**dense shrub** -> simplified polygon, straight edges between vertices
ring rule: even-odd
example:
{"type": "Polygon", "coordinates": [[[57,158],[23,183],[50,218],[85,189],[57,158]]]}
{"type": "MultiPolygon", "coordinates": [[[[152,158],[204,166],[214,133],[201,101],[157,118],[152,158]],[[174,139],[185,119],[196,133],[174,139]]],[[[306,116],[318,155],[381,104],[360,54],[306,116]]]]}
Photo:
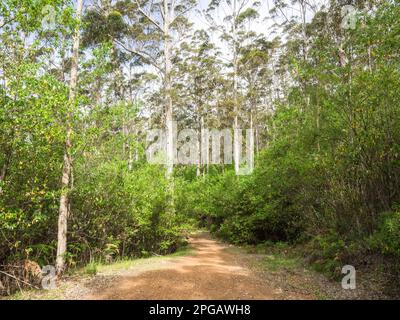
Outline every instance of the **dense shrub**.
{"type": "Polygon", "coordinates": [[[386,214],[382,217],[382,221],[376,233],[371,237],[370,242],[372,247],[379,250],[384,254],[393,255],[400,258],[400,211],[398,210],[386,214]]]}
{"type": "Polygon", "coordinates": [[[79,247],[70,251],[86,261],[95,255],[97,259],[106,259],[127,256],[146,256],[154,253],[163,254],[173,252],[181,245],[182,235],[189,227],[185,218],[179,211],[170,212],[168,205],[169,199],[168,184],[163,166],[148,165],[144,163],[136,166],[134,170],[129,171],[125,162],[111,161],[104,161],[97,159],[86,159],[82,164],[80,177],[75,184],[72,207],[70,244],[76,243],[79,247]],[[88,171],[83,170],[88,165],[92,168],[88,171]]]}
{"type": "Polygon", "coordinates": [[[338,63],[331,53],[337,51],[337,45],[316,20],[311,22],[310,36],[314,41],[308,52],[309,60],[300,60],[295,42],[288,44],[285,58],[294,63],[287,66],[299,78],[285,91],[285,98],[276,100],[274,113],[267,118],[268,136],[268,146],[257,155],[255,172],[250,176],[235,177],[231,168],[222,173],[216,172],[194,183],[186,207],[197,208],[193,211],[212,232],[233,243],[258,243],[268,240],[294,242],[310,241],[312,259],[325,273],[340,274],[340,267],[367,253],[391,255],[398,258],[400,254],[400,215],[397,209],[386,215],[400,200],[400,148],[400,97],[398,88],[400,81],[398,52],[399,43],[389,39],[397,38],[399,6],[395,4],[384,4],[372,14],[367,16],[362,24],[347,34],[342,43],[344,53],[349,61],[338,63]],[[365,50],[368,46],[374,56],[366,69],[365,50]]]}

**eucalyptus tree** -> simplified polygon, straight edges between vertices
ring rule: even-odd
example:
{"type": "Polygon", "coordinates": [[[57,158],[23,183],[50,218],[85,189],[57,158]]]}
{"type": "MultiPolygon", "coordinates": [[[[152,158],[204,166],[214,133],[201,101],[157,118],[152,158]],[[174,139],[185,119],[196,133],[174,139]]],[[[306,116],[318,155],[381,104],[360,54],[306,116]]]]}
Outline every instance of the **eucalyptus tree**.
{"type": "Polygon", "coordinates": [[[209,4],[208,8],[205,10],[204,15],[210,26],[210,31],[219,33],[221,40],[225,42],[231,55],[228,60],[229,66],[232,70],[232,88],[233,110],[233,125],[234,133],[233,154],[235,173],[239,174],[241,156],[239,118],[242,98],[240,92],[239,65],[239,53],[242,45],[241,38],[246,32],[251,32],[250,25],[252,21],[256,20],[259,16],[256,8],[260,6],[260,2],[248,0],[212,0],[209,4]],[[223,18],[219,17],[219,11],[223,11],[223,18]]]}
{"type": "Polygon", "coordinates": [[[85,73],[85,86],[88,92],[94,95],[93,104],[93,109],[109,109],[114,111],[119,110],[115,117],[113,131],[116,136],[122,135],[122,145],[121,152],[117,154],[126,161],[128,169],[132,169],[133,160],[132,155],[135,142],[132,136],[132,132],[137,130],[134,125],[137,112],[135,106],[137,101],[133,97],[133,83],[135,83],[135,90],[139,91],[142,81],[145,76],[144,72],[131,72],[135,69],[141,69],[142,64],[139,58],[128,53],[115,42],[130,36],[129,26],[123,19],[131,14],[132,7],[127,2],[121,1],[114,2],[109,0],[104,0],[93,4],[86,10],[83,20],[84,27],[82,39],[82,45],[89,53],[87,63],[88,68],[85,73]],[[93,85],[91,79],[95,80],[93,85]]]}
{"type": "Polygon", "coordinates": [[[20,116],[15,105],[19,103],[18,98],[21,94],[15,94],[18,90],[27,91],[23,87],[24,80],[30,77],[31,81],[35,72],[42,73],[52,70],[47,61],[52,59],[57,52],[51,47],[58,39],[58,34],[48,31],[43,21],[46,17],[46,8],[52,8],[52,15],[59,13],[64,1],[50,1],[46,0],[36,1],[25,1],[5,0],[0,3],[0,75],[1,105],[2,121],[0,143],[0,182],[0,193],[2,193],[2,186],[12,164],[17,145],[15,142],[18,138],[15,133],[16,129],[15,121],[22,119],[23,109],[19,110],[20,116]]]}
{"type": "MultiPolygon", "coordinates": [[[[67,190],[61,191],[60,201],[57,207],[57,199],[60,193],[60,167],[63,157],[70,145],[65,143],[65,133],[69,131],[64,124],[71,121],[68,116],[68,92],[64,77],[65,67],[63,63],[65,44],[69,42],[68,33],[72,24],[70,5],[70,1],[1,1],[0,10],[1,21],[0,32],[1,79],[0,88],[1,93],[0,102],[0,147],[1,151],[0,161],[1,175],[0,188],[3,187],[1,201],[0,228],[7,233],[8,244],[15,242],[21,244],[20,248],[10,244],[5,259],[10,259],[26,250],[28,257],[31,250],[29,246],[44,237],[46,243],[51,243],[54,233],[55,219],[54,210],[60,207],[60,216],[67,218],[67,190]],[[14,218],[7,220],[7,214],[14,218]]],[[[63,179],[71,173],[65,169],[63,173],[63,179]]]]}
{"type": "Polygon", "coordinates": [[[78,74],[79,52],[81,35],[80,37],[80,26],[83,7],[83,0],[77,0],[76,9],[76,17],[77,23],[74,36],[72,54],[69,90],[68,109],[66,117],[66,134],[65,141],[64,160],[61,179],[61,192],[59,208],[57,251],[56,267],[57,273],[60,277],[62,275],[65,269],[65,257],[67,250],[67,230],[69,210],[69,189],[71,185],[72,165],[72,142],[71,137],[73,132],[71,123],[74,116],[73,111],[74,106],[76,103],[78,74]]]}
{"type": "MultiPolygon", "coordinates": [[[[108,81],[108,92],[104,94],[109,99],[108,103],[121,103],[125,98],[125,81],[124,68],[129,59],[118,47],[113,40],[120,39],[128,33],[128,26],[124,21],[123,16],[130,8],[121,1],[114,2],[110,0],[104,0],[94,3],[87,9],[83,18],[83,25],[82,46],[89,50],[97,49],[100,47],[107,50],[106,55],[110,60],[108,65],[110,74],[108,81]]],[[[99,95],[103,94],[100,89],[99,95]]]]}
{"type": "Polygon", "coordinates": [[[126,37],[124,40],[114,39],[114,41],[126,50],[141,58],[143,62],[149,64],[156,70],[160,77],[163,89],[162,93],[165,118],[166,138],[166,158],[167,176],[171,176],[173,172],[173,167],[176,156],[174,149],[173,124],[174,78],[173,80],[174,61],[179,45],[186,35],[190,25],[186,17],[187,13],[197,4],[194,0],[181,0],[141,1],[137,0],[132,2],[132,7],[135,12],[130,14],[128,18],[132,21],[131,30],[135,37],[131,38],[126,37]]]}
{"type": "Polygon", "coordinates": [[[177,85],[180,92],[182,107],[177,110],[177,114],[182,116],[186,121],[188,127],[200,130],[199,151],[199,161],[197,167],[197,175],[205,175],[210,163],[209,136],[208,128],[215,126],[220,119],[217,108],[218,100],[221,90],[226,89],[223,77],[221,74],[223,67],[223,61],[219,58],[220,53],[206,31],[202,30],[197,30],[191,37],[190,42],[186,42],[181,45],[185,48],[180,53],[177,65],[177,85]]]}
{"type": "Polygon", "coordinates": [[[273,54],[276,43],[273,41],[269,41],[262,35],[246,35],[251,36],[251,40],[241,48],[239,55],[239,62],[238,73],[244,84],[245,89],[243,107],[249,114],[250,129],[254,128],[256,153],[260,148],[260,128],[264,128],[265,118],[266,114],[270,113],[271,109],[271,97],[273,93],[272,85],[273,79],[272,69],[270,63],[272,53],[273,54]]]}

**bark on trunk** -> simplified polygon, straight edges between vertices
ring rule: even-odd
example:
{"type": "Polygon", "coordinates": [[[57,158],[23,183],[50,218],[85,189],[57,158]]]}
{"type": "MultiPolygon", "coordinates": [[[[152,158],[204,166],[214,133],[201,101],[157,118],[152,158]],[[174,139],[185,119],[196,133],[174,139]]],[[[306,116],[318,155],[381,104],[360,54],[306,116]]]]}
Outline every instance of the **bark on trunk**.
{"type": "Polygon", "coordinates": [[[2,185],[2,184],[5,180],[7,172],[8,167],[11,161],[11,153],[12,155],[11,149],[7,151],[6,150],[6,155],[5,160],[0,172],[0,194],[1,196],[3,192],[2,185]]]}
{"type": "Polygon", "coordinates": [[[254,135],[253,118],[253,114],[254,113],[250,112],[250,129],[249,144],[247,148],[247,152],[248,152],[247,156],[247,160],[249,161],[248,165],[249,169],[249,172],[252,173],[254,169],[254,135]]]}
{"type": "Polygon", "coordinates": [[[167,177],[171,177],[173,172],[174,157],[173,134],[173,109],[171,93],[172,86],[171,81],[171,68],[172,70],[171,53],[172,49],[170,35],[170,17],[172,8],[170,8],[168,0],[164,0],[164,47],[165,69],[164,87],[165,89],[165,102],[166,124],[166,129],[167,137],[166,141],[167,173],[167,177]]]}
{"type": "MultiPolygon", "coordinates": [[[[56,264],[57,275],[61,276],[65,269],[65,256],[67,249],[67,227],[69,211],[69,191],[72,169],[71,146],[72,148],[71,139],[72,129],[71,125],[72,117],[72,112],[70,109],[67,118],[67,129],[65,145],[63,171],[62,169],[61,192],[59,208],[57,253],[56,264]]],[[[79,28],[77,26],[74,37],[72,56],[71,76],[70,81],[69,104],[68,108],[71,108],[75,102],[77,82],[80,36],[79,28]]],[[[83,7],[83,0],[77,0],[76,17],[78,21],[80,21],[83,7]]]]}
{"type": "Polygon", "coordinates": [[[238,114],[239,110],[237,93],[238,89],[238,69],[237,46],[237,33],[235,19],[236,21],[236,7],[238,1],[234,0],[233,5],[233,14],[234,18],[233,29],[233,61],[234,71],[233,86],[234,93],[233,91],[234,97],[234,139],[233,144],[234,162],[235,174],[239,176],[240,160],[240,149],[239,134],[241,134],[239,131],[238,114]]]}

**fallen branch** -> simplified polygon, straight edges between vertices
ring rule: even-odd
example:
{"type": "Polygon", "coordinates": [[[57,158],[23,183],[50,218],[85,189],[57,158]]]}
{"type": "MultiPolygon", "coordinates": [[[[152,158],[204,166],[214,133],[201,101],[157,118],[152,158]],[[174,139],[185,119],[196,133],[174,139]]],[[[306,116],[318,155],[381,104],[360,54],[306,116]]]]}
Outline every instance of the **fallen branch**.
{"type": "Polygon", "coordinates": [[[28,285],[36,289],[40,290],[40,288],[29,283],[14,276],[6,272],[0,270],[0,273],[6,274],[5,275],[15,279],[16,280],[28,285]]]}

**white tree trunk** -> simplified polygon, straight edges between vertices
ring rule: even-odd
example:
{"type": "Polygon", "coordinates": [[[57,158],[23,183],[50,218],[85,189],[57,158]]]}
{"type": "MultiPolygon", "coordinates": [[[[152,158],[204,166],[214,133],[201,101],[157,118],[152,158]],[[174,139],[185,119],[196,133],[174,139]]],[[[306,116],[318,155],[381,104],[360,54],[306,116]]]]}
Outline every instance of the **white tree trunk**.
{"type": "Polygon", "coordinates": [[[200,138],[199,151],[198,156],[199,154],[199,160],[197,164],[196,176],[198,177],[201,175],[201,171],[203,164],[204,159],[203,158],[203,149],[204,145],[203,130],[203,116],[201,116],[200,119],[200,138]]]}
{"type": "Polygon", "coordinates": [[[233,78],[234,112],[234,123],[233,127],[234,131],[233,152],[235,174],[239,176],[240,160],[240,139],[239,134],[242,134],[239,130],[238,115],[239,111],[238,100],[237,93],[238,95],[238,74],[237,39],[237,31],[235,22],[237,13],[236,11],[237,1],[235,0],[233,2],[233,59],[234,73],[233,78]]]}
{"type": "Polygon", "coordinates": [[[250,173],[251,172],[253,172],[254,168],[254,131],[253,118],[253,114],[251,110],[250,115],[250,128],[249,145],[247,146],[247,150],[248,154],[247,155],[247,160],[249,161],[248,165],[250,173]]]}
{"type": "Polygon", "coordinates": [[[164,0],[164,48],[165,70],[164,80],[165,96],[165,105],[166,127],[166,151],[167,177],[171,177],[173,172],[173,167],[175,158],[174,153],[173,125],[173,108],[171,92],[172,88],[171,80],[172,60],[171,62],[172,48],[170,36],[170,29],[171,13],[173,9],[173,4],[169,5],[169,0],[164,0]]]}
{"type": "Polygon", "coordinates": [[[202,114],[201,119],[201,145],[200,152],[201,164],[202,174],[204,177],[207,171],[208,174],[208,168],[210,160],[209,157],[209,133],[208,128],[205,127],[204,117],[202,114]]]}
{"type": "MultiPolygon", "coordinates": [[[[65,143],[64,160],[61,183],[61,192],[59,208],[57,253],[56,264],[57,275],[61,276],[65,269],[65,256],[67,249],[67,226],[69,211],[69,189],[72,171],[71,144],[71,139],[72,129],[71,125],[72,117],[72,112],[70,109],[67,116],[67,130],[65,143]]],[[[79,55],[80,35],[79,26],[75,31],[72,55],[72,60],[69,97],[69,109],[73,106],[76,96],[77,79],[78,73],[78,61],[79,55]]],[[[83,0],[77,0],[76,17],[79,22],[81,18],[83,5],[83,0]]]]}

